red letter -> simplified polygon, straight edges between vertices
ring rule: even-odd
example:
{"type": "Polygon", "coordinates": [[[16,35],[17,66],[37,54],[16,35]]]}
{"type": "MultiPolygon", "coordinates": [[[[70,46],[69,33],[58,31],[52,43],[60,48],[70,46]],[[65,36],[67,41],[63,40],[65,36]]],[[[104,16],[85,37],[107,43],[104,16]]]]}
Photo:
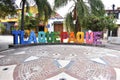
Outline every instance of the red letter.
{"type": "Polygon", "coordinates": [[[67,39],[68,37],[68,33],[66,32],[61,32],[60,37],[61,35],[61,41],[63,44],[63,39],[67,39]]]}

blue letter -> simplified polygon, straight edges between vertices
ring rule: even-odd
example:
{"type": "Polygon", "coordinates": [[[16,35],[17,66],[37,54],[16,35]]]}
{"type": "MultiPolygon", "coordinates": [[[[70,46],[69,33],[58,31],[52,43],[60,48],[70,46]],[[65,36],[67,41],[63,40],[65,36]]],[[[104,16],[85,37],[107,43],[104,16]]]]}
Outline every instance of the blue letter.
{"type": "Polygon", "coordinates": [[[20,44],[25,44],[24,37],[24,31],[20,31],[20,44]]]}
{"type": "Polygon", "coordinates": [[[31,43],[33,41],[35,43],[37,43],[36,35],[35,35],[34,31],[31,31],[28,41],[28,43],[31,43]]]}
{"type": "Polygon", "coordinates": [[[14,40],[13,39],[14,43],[14,44],[18,44],[18,36],[20,33],[20,31],[13,30],[12,33],[12,34],[14,37],[13,36],[14,40]]]}

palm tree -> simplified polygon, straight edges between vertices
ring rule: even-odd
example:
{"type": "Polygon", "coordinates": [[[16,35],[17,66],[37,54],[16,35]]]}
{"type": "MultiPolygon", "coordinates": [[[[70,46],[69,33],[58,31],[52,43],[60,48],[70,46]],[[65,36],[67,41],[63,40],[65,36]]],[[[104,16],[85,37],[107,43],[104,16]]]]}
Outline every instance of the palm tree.
{"type": "Polygon", "coordinates": [[[55,0],[54,4],[55,2],[54,8],[56,9],[62,6],[64,6],[70,2],[71,1],[75,2],[73,3],[75,4],[71,7],[74,7],[72,11],[73,12],[69,12],[66,17],[65,24],[66,22],[66,29],[67,27],[68,31],[72,31],[76,32],[81,30],[81,27],[85,25],[85,23],[87,20],[86,19],[88,18],[85,18],[91,15],[99,16],[103,16],[104,14],[104,6],[101,0],[55,0]],[[75,25],[74,23],[75,21],[75,25]]]}
{"type": "Polygon", "coordinates": [[[14,1],[8,0],[0,0],[0,18],[3,18],[9,14],[11,14],[11,15],[16,13],[16,11],[14,1]]]}
{"type": "MultiPolygon", "coordinates": [[[[37,7],[38,11],[38,19],[41,21],[46,22],[51,15],[52,11],[50,4],[46,1],[48,0],[34,0],[35,3],[37,7]],[[44,17],[44,18],[43,19],[43,17],[44,17]]],[[[21,21],[21,30],[24,30],[24,13],[25,3],[28,7],[29,5],[29,1],[31,0],[22,0],[22,8],[21,21]]]]}

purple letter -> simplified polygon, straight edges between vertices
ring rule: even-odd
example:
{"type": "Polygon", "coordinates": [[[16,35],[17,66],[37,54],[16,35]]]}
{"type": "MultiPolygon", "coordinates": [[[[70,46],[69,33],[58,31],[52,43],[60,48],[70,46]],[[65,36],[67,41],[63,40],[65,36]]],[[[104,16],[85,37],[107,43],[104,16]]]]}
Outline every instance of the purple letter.
{"type": "Polygon", "coordinates": [[[94,32],[94,44],[102,44],[102,42],[100,41],[102,33],[103,32],[94,32]]]}

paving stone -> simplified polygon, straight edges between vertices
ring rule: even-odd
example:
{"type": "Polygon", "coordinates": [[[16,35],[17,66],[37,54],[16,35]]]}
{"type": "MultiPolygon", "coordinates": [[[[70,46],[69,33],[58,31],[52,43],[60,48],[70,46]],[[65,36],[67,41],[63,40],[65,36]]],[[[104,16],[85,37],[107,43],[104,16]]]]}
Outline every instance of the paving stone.
{"type": "Polygon", "coordinates": [[[120,51],[114,50],[98,47],[91,46],[73,45],[42,45],[38,46],[32,46],[28,47],[18,48],[11,50],[0,52],[1,55],[5,55],[1,57],[0,58],[0,66],[4,66],[16,64],[17,65],[14,71],[14,72],[13,76],[14,80],[44,80],[55,76],[63,72],[70,75],[70,76],[74,77],[79,80],[116,80],[116,74],[114,68],[120,68],[120,51]],[[68,64],[64,63],[66,61],[70,61],[68,64]],[[58,67],[62,64],[66,66],[60,67],[58,67]],[[56,61],[62,61],[60,64],[56,61]],[[28,59],[30,60],[27,60],[28,59]]]}

